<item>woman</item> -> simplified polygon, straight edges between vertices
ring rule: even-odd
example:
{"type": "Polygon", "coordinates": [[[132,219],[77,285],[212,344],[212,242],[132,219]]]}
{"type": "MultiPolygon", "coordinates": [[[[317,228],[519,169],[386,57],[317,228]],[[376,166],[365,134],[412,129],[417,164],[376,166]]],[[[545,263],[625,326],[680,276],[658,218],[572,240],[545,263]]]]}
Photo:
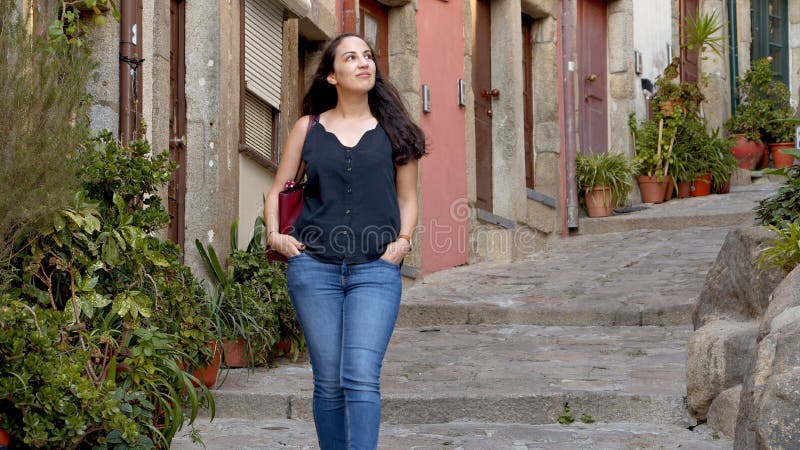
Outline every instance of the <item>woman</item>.
{"type": "Polygon", "coordinates": [[[314,377],[313,411],[320,449],[376,449],[381,411],[379,380],[381,364],[397,317],[401,294],[400,263],[411,248],[411,235],[417,220],[417,189],[418,160],[426,153],[424,134],[409,116],[396,89],[377,71],[372,48],[358,35],[344,34],[334,39],[326,49],[303,104],[304,116],[296,122],[287,140],[274,183],[265,203],[269,247],[288,257],[287,285],[308,345],[314,377]],[[278,194],[285,182],[294,178],[302,159],[308,165],[303,209],[291,234],[278,233],[278,194]]]}

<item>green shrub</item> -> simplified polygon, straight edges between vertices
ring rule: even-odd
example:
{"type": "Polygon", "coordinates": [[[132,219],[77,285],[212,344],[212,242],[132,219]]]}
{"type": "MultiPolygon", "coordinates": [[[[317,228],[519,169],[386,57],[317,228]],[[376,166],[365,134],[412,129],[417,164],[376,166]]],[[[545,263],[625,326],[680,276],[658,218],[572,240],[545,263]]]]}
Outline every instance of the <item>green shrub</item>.
{"type": "Polygon", "coordinates": [[[791,271],[800,264],[800,222],[793,222],[781,228],[770,226],[768,227],[777,233],[777,238],[770,240],[761,251],[758,262],[759,267],[766,265],[783,269],[787,273],[791,271]]]}
{"type": "Polygon", "coordinates": [[[15,240],[22,236],[34,233],[47,221],[52,213],[68,204],[78,186],[76,152],[87,141],[89,134],[87,115],[88,98],[83,93],[87,75],[93,65],[87,53],[79,48],[54,47],[39,37],[29,34],[20,19],[23,17],[12,0],[1,0],[4,12],[0,19],[0,97],[0,180],[0,259],[8,256],[15,240]]]}
{"type": "Polygon", "coordinates": [[[231,247],[227,262],[227,270],[223,269],[213,247],[204,248],[198,239],[195,243],[213,281],[209,294],[214,305],[210,314],[221,339],[235,340],[240,338],[246,340],[249,359],[255,363],[263,362],[258,359],[263,356],[265,363],[271,364],[277,356],[286,355],[295,360],[306,347],[286,286],[286,264],[269,262],[264,244],[264,220],[259,216],[255,221],[253,234],[245,250],[238,249],[238,218],[231,226],[231,247]]]}
{"type": "Polygon", "coordinates": [[[773,170],[768,173],[780,175],[786,177],[786,181],[780,186],[775,194],[760,201],[758,205],[755,209],[756,215],[761,224],[767,226],[772,226],[778,228],[785,228],[792,223],[800,222],[800,166],[794,166],[773,170]]]}
{"type": "MultiPolygon", "coordinates": [[[[91,395],[112,396],[121,404],[102,404],[97,411],[78,408],[74,420],[95,424],[81,437],[80,446],[115,444],[114,448],[167,448],[174,434],[183,426],[186,410],[191,424],[199,406],[206,403],[213,407],[213,398],[204,386],[198,394],[183,367],[200,365],[212,356],[205,343],[215,340],[206,311],[206,296],[189,269],[180,263],[178,246],[150,234],[165,224],[166,214],[156,191],[174,168],[164,153],[151,157],[147,142],[135,142],[129,147],[122,146],[106,132],[80,152],[82,185],[71,205],[52,215],[38,233],[26,236],[15,248],[14,255],[0,267],[2,292],[19,304],[67,320],[53,323],[62,337],[55,354],[47,356],[81,369],[67,373],[75,385],[91,384],[91,395]],[[115,420],[120,410],[133,422],[123,430],[115,420]]],[[[18,441],[37,447],[41,436],[60,440],[59,427],[38,427],[44,419],[53,420],[62,413],[26,401],[24,386],[14,384],[14,379],[40,376],[34,367],[0,367],[0,378],[8,388],[0,414],[18,441]],[[35,411],[43,417],[33,422],[30,411],[35,411]]],[[[68,394],[58,391],[40,391],[36,400],[54,401],[68,394]]],[[[19,346],[29,346],[22,334],[19,346]]],[[[54,359],[48,367],[60,367],[54,359]]]]}
{"type": "Polygon", "coordinates": [[[778,119],[784,119],[793,117],[794,111],[790,103],[790,91],[786,85],[774,79],[772,64],[772,58],[768,57],[752,62],[751,68],[738,80],[737,95],[739,102],[735,114],[724,124],[731,134],[743,134],[752,141],[779,142],[786,142],[790,136],[789,126],[785,123],[774,121],[778,119]]]}

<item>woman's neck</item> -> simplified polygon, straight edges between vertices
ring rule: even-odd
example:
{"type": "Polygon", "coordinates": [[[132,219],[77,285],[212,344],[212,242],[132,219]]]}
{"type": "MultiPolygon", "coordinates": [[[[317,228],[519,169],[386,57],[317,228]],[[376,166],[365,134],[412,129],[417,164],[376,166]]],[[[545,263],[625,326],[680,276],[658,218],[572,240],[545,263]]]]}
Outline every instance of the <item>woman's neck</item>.
{"type": "Polygon", "coordinates": [[[358,119],[371,118],[372,114],[369,106],[367,93],[360,93],[353,95],[349,95],[340,91],[338,94],[338,99],[336,107],[332,111],[338,118],[346,120],[351,119],[358,119]]]}

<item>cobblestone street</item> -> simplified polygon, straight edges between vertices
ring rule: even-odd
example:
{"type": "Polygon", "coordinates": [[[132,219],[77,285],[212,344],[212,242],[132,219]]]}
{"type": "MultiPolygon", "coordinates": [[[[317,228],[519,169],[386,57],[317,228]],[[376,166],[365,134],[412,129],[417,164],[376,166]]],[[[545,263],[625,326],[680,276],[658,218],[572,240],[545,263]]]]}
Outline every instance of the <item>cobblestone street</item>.
{"type": "MultiPolygon", "coordinates": [[[[643,211],[586,224],[596,232],[548,242],[547,249],[515,263],[483,263],[435,273],[404,292],[401,314],[384,366],[382,382],[384,424],[380,449],[616,449],[641,448],[730,449],[732,442],[717,438],[704,426],[697,427],[685,408],[685,359],[692,307],[729,228],[753,223],[752,202],[770,194],[776,185],[764,184],[736,188],[732,194],[669,202],[643,211]],[[569,426],[556,423],[568,402],[576,421],[569,426]],[[580,416],[593,419],[596,423],[581,423],[580,416]]],[[[231,370],[222,386],[215,390],[217,417],[211,424],[202,418],[197,425],[208,449],[285,449],[316,448],[311,411],[311,367],[303,360],[296,363],[283,362],[277,369],[231,370]]],[[[196,449],[185,436],[175,441],[172,449],[196,449]]]]}

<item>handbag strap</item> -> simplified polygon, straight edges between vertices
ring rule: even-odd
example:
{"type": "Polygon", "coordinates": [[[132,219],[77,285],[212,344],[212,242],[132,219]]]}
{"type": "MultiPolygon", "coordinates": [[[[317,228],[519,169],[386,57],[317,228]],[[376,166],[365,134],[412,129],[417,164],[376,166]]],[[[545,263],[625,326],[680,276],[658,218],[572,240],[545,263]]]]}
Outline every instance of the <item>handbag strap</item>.
{"type": "MultiPolygon", "coordinates": [[[[306,166],[306,162],[301,157],[301,162],[299,166],[296,174],[294,178],[294,183],[298,184],[302,181],[305,176],[306,166]]],[[[319,121],[319,115],[313,115],[309,121],[305,137],[306,141],[313,125],[319,121]]]]}

